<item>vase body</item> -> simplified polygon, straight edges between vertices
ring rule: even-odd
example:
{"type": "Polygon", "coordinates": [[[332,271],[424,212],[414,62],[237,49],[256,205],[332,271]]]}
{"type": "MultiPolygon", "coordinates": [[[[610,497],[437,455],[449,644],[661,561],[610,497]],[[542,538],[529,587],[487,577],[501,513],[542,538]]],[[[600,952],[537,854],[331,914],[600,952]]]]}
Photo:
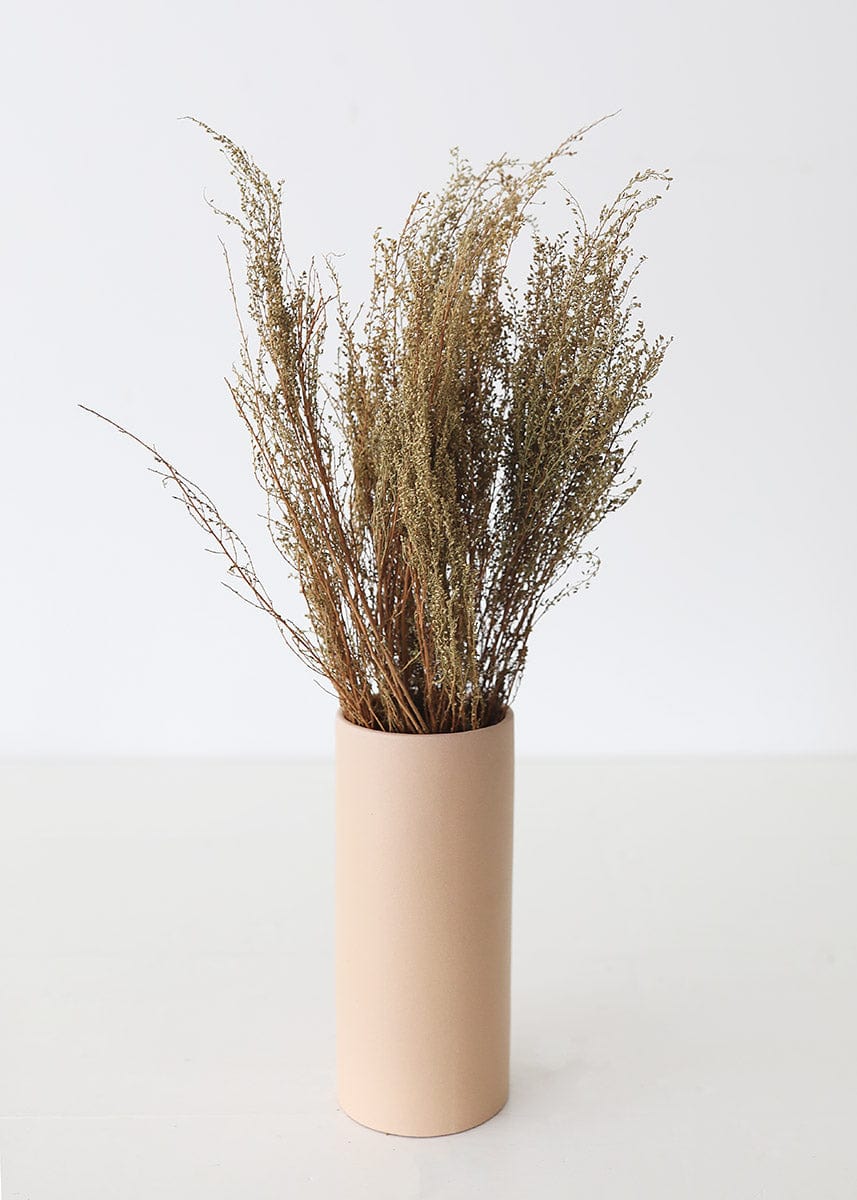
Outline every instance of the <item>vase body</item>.
{"type": "Polygon", "coordinates": [[[361,728],[336,715],[336,1026],[338,1099],[343,1110],[359,1123],[386,1133],[425,1137],[459,1132],[484,1122],[504,1107],[509,1085],[510,980],[514,755],[513,715],[510,708],[500,723],[480,730],[449,734],[394,734],[361,728]]]}

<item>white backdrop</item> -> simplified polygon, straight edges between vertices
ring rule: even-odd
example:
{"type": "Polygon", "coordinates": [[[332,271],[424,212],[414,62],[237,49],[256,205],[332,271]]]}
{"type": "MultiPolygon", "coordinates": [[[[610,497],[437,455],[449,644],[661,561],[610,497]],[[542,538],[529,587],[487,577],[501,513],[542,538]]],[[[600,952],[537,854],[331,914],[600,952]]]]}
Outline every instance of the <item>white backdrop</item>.
{"type": "Polygon", "coordinates": [[[416,191],[443,182],[452,145],[479,163],[504,151],[532,159],[573,129],[619,107],[622,115],[593,132],[562,176],[591,211],[641,166],[670,167],[677,181],[636,242],[650,256],[639,285],[648,327],[675,335],[637,451],[644,487],[595,537],[604,565],[590,589],[558,606],[536,631],[526,678],[515,702],[520,753],[857,751],[853,464],[857,423],[854,375],[854,5],[842,3],[602,4],[499,3],[367,4],[82,3],[16,6],[6,24],[2,56],[4,181],[2,191],[2,698],[0,754],[17,755],[209,754],[300,757],[331,752],[333,705],[260,617],[218,585],[223,573],[196,528],[147,471],[146,456],[77,409],[78,402],[101,408],[150,439],[209,490],[261,559],[268,588],[285,604],[297,602],[267,547],[245,442],[224,385],[238,346],[217,239],[223,231],[202,193],[229,207],[235,200],[224,162],[197,128],[176,118],[190,112],[237,138],[273,176],[286,179],[286,233],[294,261],[334,250],[351,295],[365,283],[373,228],[396,229],[416,191]]]}

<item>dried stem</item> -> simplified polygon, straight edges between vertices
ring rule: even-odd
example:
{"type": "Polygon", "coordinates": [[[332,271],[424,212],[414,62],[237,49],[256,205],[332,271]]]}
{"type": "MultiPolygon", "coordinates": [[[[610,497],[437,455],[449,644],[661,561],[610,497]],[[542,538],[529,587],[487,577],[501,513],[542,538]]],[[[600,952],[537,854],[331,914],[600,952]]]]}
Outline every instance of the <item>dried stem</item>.
{"type": "Polygon", "coordinates": [[[541,234],[530,210],[560,161],[572,157],[585,130],[575,132],[544,158],[529,165],[503,156],[478,173],[455,151],[447,186],[435,197],[419,194],[397,238],[375,237],[372,285],[367,305],[352,318],[330,262],[327,292],[314,265],[297,275],[286,257],[281,225],[282,193],[235,142],[197,121],[219,144],[239,189],[240,213],[217,212],[241,234],[246,268],[246,323],[225,246],[228,282],[239,328],[240,356],[228,389],[250,439],[255,475],[266,496],[268,531],[307,602],[304,625],[280,615],[257,576],[245,544],[222,519],[210,498],[142,439],[102,417],[153,455],[160,473],[227,560],[232,589],[270,616],[299,658],[331,682],[346,718],[360,725],[398,732],[457,732],[499,722],[520,680],[533,627],[544,612],[593,573],[598,563],[583,545],[600,519],[626,502],[638,484],[628,473],[631,433],[645,418],[644,408],[668,343],[661,337],[648,342],[630,288],[640,264],[632,262],[629,241],[638,217],[660,199],[652,190],[670,177],[652,170],[636,174],[591,229],[565,187],[573,229],[554,238],[541,234]],[[532,258],[522,295],[508,283],[509,255],[525,224],[532,228],[532,258]],[[330,309],[339,333],[337,367],[321,371],[330,309]],[[574,564],[581,576],[566,582],[574,564]]]}

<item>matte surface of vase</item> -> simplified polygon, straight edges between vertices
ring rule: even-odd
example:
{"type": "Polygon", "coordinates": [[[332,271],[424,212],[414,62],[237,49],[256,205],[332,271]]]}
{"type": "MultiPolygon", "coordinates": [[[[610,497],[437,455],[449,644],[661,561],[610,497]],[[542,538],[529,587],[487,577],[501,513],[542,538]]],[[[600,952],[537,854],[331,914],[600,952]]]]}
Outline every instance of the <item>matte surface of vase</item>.
{"type": "Polygon", "coordinates": [[[425,1137],[459,1132],[484,1122],[504,1107],[509,1085],[510,975],[514,749],[513,714],[510,709],[502,722],[484,729],[454,734],[394,734],[358,727],[336,714],[336,1011],[338,1099],[343,1110],[360,1124],[388,1133],[425,1137]]]}

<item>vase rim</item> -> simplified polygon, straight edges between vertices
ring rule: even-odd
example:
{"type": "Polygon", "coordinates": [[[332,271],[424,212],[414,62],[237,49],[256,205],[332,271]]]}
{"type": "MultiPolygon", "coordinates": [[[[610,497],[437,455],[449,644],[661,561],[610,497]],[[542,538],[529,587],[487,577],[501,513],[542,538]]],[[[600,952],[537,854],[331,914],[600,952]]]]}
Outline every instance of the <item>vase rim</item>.
{"type": "Polygon", "coordinates": [[[500,721],[490,725],[468,730],[440,733],[435,732],[419,733],[392,732],[356,724],[345,717],[340,706],[336,711],[336,723],[359,733],[387,738],[411,739],[419,737],[447,738],[451,739],[489,733],[494,730],[505,728],[513,724],[514,714],[511,705],[507,705],[503,716],[500,721]]]}

